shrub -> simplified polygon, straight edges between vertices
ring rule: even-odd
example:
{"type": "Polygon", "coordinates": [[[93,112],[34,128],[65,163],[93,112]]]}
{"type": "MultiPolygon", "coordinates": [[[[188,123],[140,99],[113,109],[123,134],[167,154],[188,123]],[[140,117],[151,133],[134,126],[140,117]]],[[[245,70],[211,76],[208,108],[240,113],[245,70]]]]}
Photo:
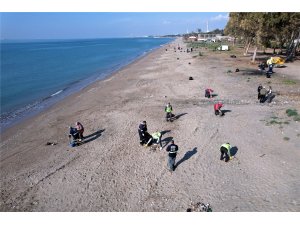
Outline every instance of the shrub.
{"type": "Polygon", "coordinates": [[[296,115],[295,117],[294,115],[294,121],[300,121],[300,115],[296,115]]]}
{"type": "Polygon", "coordinates": [[[291,85],[296,84],[296,81],[292,80],[284,80],[283,82],[284,84],[291,85]]]}
{"type": "Polygon", "coordinates": [[[291,117],[292,116],[297,116],[298,114],[297,110],[295,109],[287,109],[286,112],[287,116],[291,117]]]}
{"type": "Polygon", "coordinates": [[[273,124],[282,124],[282,122],[276,120],[272,120],[268,123],[273,124]]]}

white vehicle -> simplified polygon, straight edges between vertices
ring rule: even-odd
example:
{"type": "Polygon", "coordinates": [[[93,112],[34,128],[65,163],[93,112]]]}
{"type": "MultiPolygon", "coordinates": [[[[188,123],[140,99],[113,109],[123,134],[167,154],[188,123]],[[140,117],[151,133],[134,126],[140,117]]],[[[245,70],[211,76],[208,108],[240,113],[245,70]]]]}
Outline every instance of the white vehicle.
{"type": "Polygon", "coordinates": [[[222,45],[218,47],[217,50],[222,51],[228,51],[229,50],[229,46],[227,45],[222,45]]]}

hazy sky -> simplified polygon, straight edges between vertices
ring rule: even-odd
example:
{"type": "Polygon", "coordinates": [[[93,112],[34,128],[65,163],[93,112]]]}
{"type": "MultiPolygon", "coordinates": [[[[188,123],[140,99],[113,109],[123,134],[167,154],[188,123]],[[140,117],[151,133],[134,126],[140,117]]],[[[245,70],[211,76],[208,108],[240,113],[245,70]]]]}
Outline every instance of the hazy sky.
{"type": "Polygon", "coordinates": [[[208,20],[209,30],[218,29],[224,29],[228,19],[228,13],[212,12],[214,13],[205,12],[193,13],[189,12],[181,13],[95,13],[77,13],[73,12],[65,13],[28,13],[1,13],[1,39],[46,39],[81,38],[121,37],[127,37],[151,35],[180,34],[192,31],[196,31],[199,28],[206,32],[206,24],[208,20]]]}

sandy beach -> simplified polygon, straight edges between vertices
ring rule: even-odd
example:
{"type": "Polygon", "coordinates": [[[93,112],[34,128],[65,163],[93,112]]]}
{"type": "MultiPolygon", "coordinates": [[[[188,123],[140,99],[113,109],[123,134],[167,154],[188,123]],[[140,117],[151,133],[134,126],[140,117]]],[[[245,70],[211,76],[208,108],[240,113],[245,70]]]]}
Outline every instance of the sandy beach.
{"type": "Polygon", "coordinates": [[[245,57],[239,52],[234,53],[238,58],[230,58],[231,52],[214,52],[204,49],[196,49],[191,53],[185,52],[186,46],[180,38],[172,43],[150,53],[104,80],[97,82],[80,92],[68,97],[44,112],[4,132],[1,136],[0,158],[1,184],[0,211],[79,211],[124,212],[185,212],[191,202],[202,202],[210,204],[214,212],[241,211],[300,211],[300,129],[299,122],[286,115],[286,109],[297,109],[300,115],[300,62],[288,63],[285,68],[274,68],[275,74],[269,79],[264,75],[258,75],[257,65],[250,64],[250,56],[245,57]],[[163,150],[152,151],[148,148],[139,145],[138,126],[143,119],[147,121],[149,133],[163,131],[163,150]],[[69,146],[68,127],[78,121],[84,124],[86,140],[84,144],[73,148],[69,146]],[[176,170],[172,173],[167,170],[167,154],[165,146],[172,138],[179,147],[176,170]],[[267,86],[271,85],[276,96],[272,103],[260,104],[257,99],[257,87],[260,83],[267,86]],[[220,160],[220,146],[227,141],[236,149],[235,158],[226,163],[220,160]],[[165,121],[164,105],[169,102],[173,105],[174,113],[180,118],[171,123],[165,121]],[[224,103],[224,109],[229,111],[222,117],[214,116],[213,103],[220,100],[224,103]],[[204,97],[204,89],[210,86],[218,96],[208,99],[204,97]],[[178,44],[183,47],[182,51],[173,51],[178,44]],[[57,143],[56,145],[46,145],[47,141],[57,143]],[[239,73],[234,72],[236,68],[240,69],[239,73]],[[199,50],[204,55],[199,57],[199,50]]]}

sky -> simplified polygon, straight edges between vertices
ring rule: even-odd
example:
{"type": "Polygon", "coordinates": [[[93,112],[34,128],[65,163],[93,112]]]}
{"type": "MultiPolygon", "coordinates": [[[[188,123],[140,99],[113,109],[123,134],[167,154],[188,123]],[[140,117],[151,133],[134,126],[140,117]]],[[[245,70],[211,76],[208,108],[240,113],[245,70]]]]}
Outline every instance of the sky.
{"type": "Polygon", "coordinates": [[[163,13],[137,12],[133,13],[125,12],[124,13],[88,12],[81,13],[75,12],[69,12],[65,13],[55,12],[52,13],[46,12],[41,13],[37,12],[21,12],[15,13],[9,12],[1,13],[1,39],[61,39],[84,38],[128,37],[153,35],[182,34],[188,32],[195,31],[199,28],[203,31],[207,30],[206,25],[208,20],[209,31],[217,28],[223,30],[228,20],[228,13],[214,12],[183,12],[179,13],[175,12],[163,13]]]}

